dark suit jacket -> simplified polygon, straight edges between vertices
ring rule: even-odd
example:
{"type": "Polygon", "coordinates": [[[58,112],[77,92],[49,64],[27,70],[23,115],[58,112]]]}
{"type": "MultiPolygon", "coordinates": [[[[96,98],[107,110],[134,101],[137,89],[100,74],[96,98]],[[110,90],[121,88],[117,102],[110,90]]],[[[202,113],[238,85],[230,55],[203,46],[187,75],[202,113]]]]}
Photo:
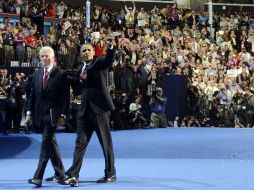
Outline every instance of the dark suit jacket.
{"type": "Polygon", "coordinates": [[[97,114],[98,114],[113,110],[115,108],[110,94],[107,88],[106,82],[107,71],[108,67],[112,66],[113,60],[114,62],[115,50],[113,49],[109,49],[106,55],[107,56],[103,56],[99,57],[92,61],[92,63],[88,66],[87,71],[87,79],[80,82],[80,76],[83,65],[84,64],[80,64],[77,69],[77,79],[79,82],[81,86],[81,104],[79,107],[78,117],[83,117],[85,112],[86,106],[86,104],[88,101],[93,111],[97,114]]]}
{"type": "Polygon", "coordinates": [[[198,17],[199,19],[198,15],[194,15],[194,17],[193,19],[193,15],[190,15],[187,19],[187,23],[190,28],[193,24],[194,23],[194,19],[195,19],[195,22],[197,25],[198,21],[198,17]]]}
{"type": "Polygon", "coordinates": [[[87,34],[86,38],[83,34],[79,34],[78,36],[79,38],[80,44],[89,43],[91,43],[91,39],[87,34]]]}
{"type": "Polygon", "coordinates": [[[50,110],[54,110],[53,119],[56,120],[61,116],[61,114],[67,115],[69,110],[70,102],[70,92],[68,78],[64,71],[54,67],[51,72],[46,85],[45,89],[42,89],[42,84],[44,69],[40,68],[37,72],[34,73],[31,88],[30,95],[28,99],[27,106],[27,110],[34,112],[33,115],[34,116],[33,121],[35,125],[40,126],[41,122],[50,122],[51,124],[51,119],[50,110]],[[57,112],[59,114],[54,114],[57,112]]]}

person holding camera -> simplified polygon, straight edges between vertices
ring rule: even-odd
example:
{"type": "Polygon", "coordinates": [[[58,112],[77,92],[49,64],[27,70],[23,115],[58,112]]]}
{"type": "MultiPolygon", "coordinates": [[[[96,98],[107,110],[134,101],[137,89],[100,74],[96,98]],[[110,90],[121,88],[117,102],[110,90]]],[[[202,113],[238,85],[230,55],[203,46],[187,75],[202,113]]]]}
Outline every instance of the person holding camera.
{"type": "Polygon", "coordinates": [[[67,68],[68,62],[68,51],[71,43],[69,39],[68,39],[66,35],[62,35],[62,38],[59,39],[58,44],[59,49],[58,50],[58,57],[59,65],[63,68],[67,68]]]}
{"type": "Polygon", "coordinates": [[[141,101],[141,96],[137,95],[134,102],[130,104],[129,109],[129,121],[133,128],[136,129],[144,127],[147,121],[147,120],[144,115],[142,111],[142,107],[140,103],[141,101]]]}
{"type": "Polygon", "coordinates": [[[208,106],[209,116],[210,126],[213,127],[218,126],[218,119],[217,115],[218,109],[218,98],[219,88],[217,86],[217,82],[216,84],[215,80],[210,80],[207,86],[204,91],[206,98],[208,102],[208,106]]]}
{"type": "Polygon", "coordinates": [[[166,108],[167,98],[163,96],[163,90],[160,86],[159,88],[157,88],[153,94],[149,103],[151,110],[151,118],[150,127],[153,128],[157,128],[159,127],[166,128],[168,124],[167,123],[167,118],[165,112],[166,112],[166,108]]]}
{"type": "Polygon", "coordinates": [[[8,132],[19,133],[20,131],[20,125],[22,117],[22,113],[23,103],[22,96],[24,92],[23,91],[19,83],[19,81],[18,79],[14,79],[16,80],[10,84],[9,85],[5,90],[6,96],[7,94],[7,99],[5,105],[5,116],[3,125],[4,129],[4,134],[8,134],[8,132]]]}
{"type": "Polygon", "coordinates": [[[228,109],[232,99],[232,95],[230,90],[226,88],[226,86],[223,82],[220,86],[220,91],[218,95],[219,106],[218,107],[218,115],[220,119],[219,120],[221,123],[222,121],[224,122],[219,124],[222,126],[223,126],[226,118],[225,118],[229,109],[228,109]]]}
{"type": "Polygon", "coordinates": [[[253,108],[249,101],[250,98],[253,94],[251,92],[247,91],[239,92],[239,91],[235,93],[233,97],[233,101],[235,102],[237,110],[236,108],[235,128],[236,127],[245,128],[245,127],[249,128],[252,127],[253,123],[253,108]]]}
{"type": "Polygon", "coordinates": [[[4,29],[4,31],[2,31],[2,36],[4,52],[4,65],[5,67],[9,67],[11,64],[12,59],[13,61],[14,55],[14,46],[13,46],[15,42],[14,37],[12,31],[12,27],[7,24],[6,25],[4,29]]]}

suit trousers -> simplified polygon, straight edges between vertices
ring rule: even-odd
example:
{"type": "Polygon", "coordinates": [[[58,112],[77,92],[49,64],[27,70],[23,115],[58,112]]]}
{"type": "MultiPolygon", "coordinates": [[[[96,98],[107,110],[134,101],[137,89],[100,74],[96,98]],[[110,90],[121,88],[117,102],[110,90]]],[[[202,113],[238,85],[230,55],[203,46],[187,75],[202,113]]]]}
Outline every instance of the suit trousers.
{"type": "Polygon", "coordinates": [[[49,159],[50,159],[55,172],[55,175],[58,176],[64,176],[64,172],[65,172],[63,164],[61,160],[60,154],[58,146],[56,139],[55,134],[56,127],[52,127],[49,123],[49,125],[44,125],[42,137],[42,141],[41,145],[39,161],[36,171],[34,175],[34,179],[42,179],[47,165],[49,159]]]}
{"type": "Polygon", "coordinates": [[[105,176],[111,176],[115,174],[114,157],[113,147],[109,123],[109,112],[101,113],[103,114],[98,114],[94,113],[92,109],[88,103],[87,103],[85,112],[84,116],[77,119],[77,133],[76,144],[74,152],[73,164],[65,174],[69,176],[73,176],[79,179],[79,174],[82,164],[84,155],[88,144],[91,138],[94,131],[96,132],[98,138],[103,151],[105,162],[105,176]]]}

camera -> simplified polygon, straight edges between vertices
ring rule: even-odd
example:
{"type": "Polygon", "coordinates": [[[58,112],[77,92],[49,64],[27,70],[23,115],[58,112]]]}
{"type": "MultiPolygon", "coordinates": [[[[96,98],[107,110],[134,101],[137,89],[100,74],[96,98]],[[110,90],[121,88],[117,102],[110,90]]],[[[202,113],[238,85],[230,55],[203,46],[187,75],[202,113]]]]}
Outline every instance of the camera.
{"type": "Polygon", "coordinates": [[[155,90],[152,91],[152,96],[156,96],[157,95],[157,91],[155,90]]]}

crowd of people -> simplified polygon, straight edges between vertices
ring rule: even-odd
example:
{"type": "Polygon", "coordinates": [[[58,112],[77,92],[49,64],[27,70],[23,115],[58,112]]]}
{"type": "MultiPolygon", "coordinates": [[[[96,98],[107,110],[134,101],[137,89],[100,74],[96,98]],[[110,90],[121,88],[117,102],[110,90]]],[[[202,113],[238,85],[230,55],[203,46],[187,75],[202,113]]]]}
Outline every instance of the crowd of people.
{"type": "MultiPolygon", "coordinates": [[[[9,67],[12,60],[19,61],[21,67],[23,61],[38,63],[38,50],[43,46],[50,46],[55,50],[58,65],[62,68],[69,70],[75,69],[79,61],[79,55],[80,47],[86,43],[93,43],[96,57],[106,54],[106,41],[110,39],[116,43],[116,58],[108,73],[107,78],[108,87],[117,109],[111,113],[112,129],[127,129],[148,126],[162,127],[175,125],[184,127],[193,126],[232,127],[253,127],[253,103],[254,74],[253,70],[254,60],[254,14],[246,12],[226,12],[213,14],[213,28],[210,30],[208,12],[177,8],[176,4],[159,8],[155,6],[151,11],[136,7],[134,2],[128,6],[123,0],[123,8],[119,10],[108,9],[98,6],[92,6],[91,28],[87,29],[85,24],[85,7],[76,8],[66,5],[62,2],[41,4],[38,0],[30,4],[26,1],[20,5],[10,0],[1,2],[0,11],[19,14],[23,16],[20,22],[13,24],[9,22],[9,18],[5,18],[0,27],[0,49],[1,59],[0,63],[4,68],[9,67]],[[185,75],[188,81],[188,115],[184,118],[178,118],[174,121],[167,121],[159,119],[162,124],[158,125],[158,118],[154,119],[153,108],[155,98],[162,104],[162,108],[157,114],[164,111],[163,106],[166,102],[161,91],[164,75],[185,75]],[[45,16],[59,18],[53,22],[48,34],[41,35],[33,18],[33,12],[45,16]],[[12,4],[16,8],[16,12],[10,12],[12,4]]],[[[15,83],[6,83],[1,80],[2,93],[6,93],[5,89],[15,83]]],[[[77,89],[73,89],[73,99],[75,99],[77,89]]],[[[75,105],[72,105],[73,113],[75,113],[75,105]]],[[[17,77],[12,77],[11,81],[15,81],[17,77]]],[[[73,114],[70,118],[76,118],[73,114]]],[[[161,114],[159,118],[165,118],[161,114]]]]}

